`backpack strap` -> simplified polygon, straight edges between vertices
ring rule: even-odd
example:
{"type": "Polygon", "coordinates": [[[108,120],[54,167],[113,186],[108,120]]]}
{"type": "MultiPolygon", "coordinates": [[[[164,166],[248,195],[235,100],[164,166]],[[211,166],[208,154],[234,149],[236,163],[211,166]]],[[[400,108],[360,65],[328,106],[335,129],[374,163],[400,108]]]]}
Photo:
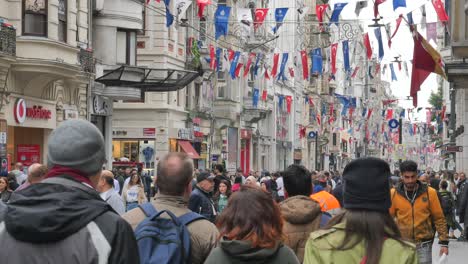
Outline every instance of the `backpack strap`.
{"type": "Polygon", "coordinates": [[[193,212],[189,212],[179,217],[179,221],[180,220],[182,224],[186,226],[195,221],[203,219],[207,219],[206,218],[199,214],[193,212]]]}
{"type": "Polygon", "coordinates": [[[144,203],[140,205],[139,204],[140,209],[144,212],[144,214],[148,217],[152,216],[158,213],[158,212],[150,202],[146,202],[148,203],[144,203]]]}

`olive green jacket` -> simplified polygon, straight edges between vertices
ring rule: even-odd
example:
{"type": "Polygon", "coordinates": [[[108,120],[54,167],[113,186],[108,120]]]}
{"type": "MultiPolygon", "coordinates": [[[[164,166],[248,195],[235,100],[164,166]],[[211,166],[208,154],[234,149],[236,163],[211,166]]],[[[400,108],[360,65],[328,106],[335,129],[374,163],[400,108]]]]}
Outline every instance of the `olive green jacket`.
{"type": "MultiPolygon", "coordinates": [[[[339,223],[332,228],[327,230],[321,230],[311,233],[305,249],[305,253],[304,264],[321,264],[340,263],[359,264],[365,256],[365,243],[362,241],[352,248],[347,250],[336,250],[335,248],[341,244],[345,236],[345,223],[339,223]]],[[[403,264],[418,264],[418,259],[415,246],[410,243],[404,243],[407,245],[403,245],[398,241],[391,239],[387,239],[384,243],[381,257],[380,264],[392,264],[396,263],[403,264]]]]}

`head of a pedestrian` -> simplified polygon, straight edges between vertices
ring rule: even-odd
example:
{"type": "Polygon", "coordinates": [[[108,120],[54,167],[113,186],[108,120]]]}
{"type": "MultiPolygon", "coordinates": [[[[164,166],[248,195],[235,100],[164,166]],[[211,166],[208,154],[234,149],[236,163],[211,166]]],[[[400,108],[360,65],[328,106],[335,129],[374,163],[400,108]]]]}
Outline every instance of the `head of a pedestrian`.
{"type": "Polygon", "coordinates": [[[448,182],[446,180],[442,180],[440,183],[440,189],[445,190],[443,191],[447,190],[448,186],[448,182]]]}
{"type": "Polygon", "coordinates": [[[231,186],[228,181],[224,180],[221,180],[219,184],[218,191],[219,195],[223,195],[229,197],[231,194],[230,186],[231,186]]]}
{"type": "Polygon", "coordinates": [[[237,168],[236,172],[236,176],[243,176],[243,172],[242,168],[237,168]]]}
{"type": "Polygon", "coordinates": [[[417,176],[418,168],[417,163],[411,160],[406,160],[408,161],[404,161],[400,164],[400,168],[401,178],[403,182],[404,186],[408,191],[412,191],[417,187],[418,175],[417,176]]]}
{"type": "Polygon", "coordinates": [[[422,184],[429,185],[430,179],[429,181],[429,176],[425,173],[421,175],[421,177],[420,175],[418,179],[422,184]]]}
{"type": "Polygon", "coordinates": [[[57,127],[50,135],[48,141],[48,155],[47,166],[49,169],[49,175],[55,175],[65,171],[73,172],[75,178],[80,181],[96,187],[101,175],[102,167],[106,160],[105,145],[103,135],[96,126],[88,121],[75,119],[77,120],[67,120],[57,127]]]}
{"type": "Polygon", "coordinates": [[[101,174],[101,177],[97,186],[97,190],[102,193],[114,188],[114,175],[111,171],[107,170],[103,170],[101,174]]]}
{"type": "Polygon", "coordinates": [[[364,241],[365,247],[365,254],[367,257],[367,264],[379,264],[384,242],[388,238],[396,239],[401,242],[401,235],[399,230],[389,213],[389,209],[391,205],[390,188],[389,182],[391,173],[388,163],[380,159],[368,157],[354,160],[345,167],[343,174],[343,203],[344,211],[332,219],[331,219],[326,228],[330,228],[339,223],[345,223],[345,236],[342,241],[335,244],[336,250],[342,250],[345,248],[352,248],[356,245],[364,241]]]}
{"type": "Polygon", "coordinates": [[[9,190],[9,183],[7,178],[5,177],[0,177],[0,192],[5,192],[3,191],[9,190]]]}
{"type": "Polygon", "coordinates": [[[46,176],[48,172],[48,170],[46,166],[38,163],[33,163],[28,169],[28,182],[31,184],[35,184],[41,182],[46,176]]]}
{"type": "Polygon", "coordinates": [[[279,172],[274,172],[272,175],[272,179],[275,180],[276,180],[281,177],[281,173],[279,172]]]}
{"type": "Polygon", "coordinates": [[[242,184],[243,180],[243,176],[236,176],[234,179],[234,184],[242,184]]]}
{"type": "Polygon", "coordinates": [[[460,172],[459,175],[459,179],[460,181],[464,181],[466,178],[466,176],[464,172],[460,172]]]}
{"type": "Polygon", "coordinates": [[[270,179],[264,178],[265,179],[261,181],[260,185],[262,190],[268,193],[271,193],[272,191],[272,183],[270,179]]]}
{"type": "Polygon", "coordinates": [[[157,184],[159,189],[159,193],[163,195],[173,196],[177,196],[182,197],[188,200],[192,189],[192,185],[191,185],[194,168],[193,161],[187,154],[179,152],[171,152],[160,159],[157,166],[157,184]]]}
{"type": "Polygon", "coordinates": [[[227,206],[222,213],[216,223],[220,232],[220,237],[226,240],[235,240],[248,242],[252,248],[274,248],[283,240],[283,222],[279,207],[273,200],[270,195],[257,188],[246,186],[242,186],[240,190],[232,195],[227,206]]]}
{"type": "Polygon", "coordinates": [[[311,174],[304,166],[300,165],[292,164],[287,169],[283,171],[283,180],[285,192],[288,197],[299,196],[297,195],[309,196],[312,192],[312,179],[311,174]]]}
{"type": "Polygon", "coordinates": [[[133,171],[132,171],[130,180],[129,184],[133,186],[134,185],[141,185],[141,179],[136,170],[135,170],[133,171]]]}
{"type": "Polygon", "coordinates": [[[257,181],[255,177],[254,176],[250,176],[246,178],[245,186],[246,185],[253,187],[256,187],[257,185],[257,181]]]}
{"type": "Polygon", "coordinates": [[[208,193],[213,192],[213,191],[215,184],[214,182],[215,176],[214,176],[207,172],[201,172],[197,177],[197,184],[199,188],[208,193]]]}

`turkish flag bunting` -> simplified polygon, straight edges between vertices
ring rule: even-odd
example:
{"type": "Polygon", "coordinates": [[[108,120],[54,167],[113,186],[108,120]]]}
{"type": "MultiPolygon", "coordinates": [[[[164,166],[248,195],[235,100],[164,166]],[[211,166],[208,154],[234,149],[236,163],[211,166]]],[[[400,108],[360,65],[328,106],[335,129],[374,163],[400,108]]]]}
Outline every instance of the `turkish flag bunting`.
{"type": "Polygon", "coordinates": [[[320,115],[318,115],[316,116],[317,122],[318,123],[316,124],[321,125],[321,122],[320,115]]]}
{"type": "Polygon", "coordinates": [[[314,107],[313,98],[312,97],[308,97],[309,103],[310,106],[313,107],[314,107]]]}
{"type": "Polygon", "coordinates": [[[336,59],[338,43],[335,43],[331,45],[331,66],[333,75],[335,75],[337,71],[336,66],[336,59]]]}
{"type": "Polygon", "coordinates": [[[267,91],[265,88],[262,92],[262,100],[265,101],[267,100],[267,91]]]}
{"type": "MultiPolygon", "coordinates": [[[[151,3],[150,2],[150,0],[147,0],[146,3],[147,4],[151,3]]],[[[160,0],[154,0],[159,3],[160,3],[160,0]]]]}
{"type": "Polygon", "coordinates": [[[391,39],[393,39],[393,38],[396,34],[399,28],[403,18],[403,15],[400,15],[398,19],[396,21],[396,26],[395,30],[392,35],[388,41],[389,48],[390,47],[391,47],[392,42],[391,39]]]}
{"type": "Polygon", "coordinates": [[[351,78],[355,78],[358,72],[360,67],[358,66],[357,65],[354,69],[353,74],[352,72],[351,78]]]}
{"type": "Polygon", "coordinates": [[[376,75],[380,73],[381,67],[380,63],[378,63],[376,64],[375,75],[376,75]]]}
{"type": "Polygon", "coordinates": [[[292,97],[293,96],[285,96],[286,101],[287,111],[289,113],[291,113],[292,97]]]}
{"type": "Polygon", "coordinates": [[[269,9],[267,8],[258,8],[256,9],[255,10],[254,27],[255,30],[259,28],[263,23],[268,13],[269,9]]]}
{"type": "Polygon", "coordinates": [[[235,73],[236,78],[240,77],[240,73],[243,66],[243,63],[239,63],[236,68],[235,73]]]}
{"type": "Polygon", "coordinates": [[[379,15],[378,6],[386,1],[387,0],[375,0],[374,5],[374,16],[376,19],[379,15]]]}
{"type": "Polygon", "coordinates": [[[369,61],[372,57],[372,48],[371,46],[369,37],[368,33],[366,33],[362,36],[364,36],[364,44],[366,48],[367,56],[367,57],[369,61]]]}
{"type": "Polygon", "coordinates": [[[389,120],[393,118],[393,109],[388,109],[387,111],[386,120],[389,120]]]}
{"type": "Polygon", "coordinates": [[[265,79],[270,80],[270,77],[268,73],[268,69],[265,65],[265,74],[264,75],[265,79]]]}
{"type": "MultiPolygon", "coordinates": [[[[199,18],[202,18],[203,16],[204,10],[207,5],[211,4],[211,0],[197,0],[198,10],[198,14],[199,18]]],[[[158,1],[160,0],[156,0],[158,1]]]]}
{"type": "Polygon", "coordinates": [[[290,75],[293,79],[295,75],[294,70],[291,66],[289,69],[289,70],[290,75]]]}
{"type": "Polygon", "coordinates": [[[441,120],[444,121],[445,117],[446,107],[445,104],[442,108],[441,115],[441,120]]]}
{"type": "Polygon", "coordinates": [[[229,49],[228,51],[229,55],[229,61],[232,61],[235,55],[235,52],[233,50],[229,49]]]}
{"type": "Polygon", "coordinates": [[[273,68],[271,74],[274,78],[275,76],[276,78],[278,65],[279,59],[279,53],[275,53],[273,59],[273,68]]]}
{"type": "Polygon", "coordinates": [[[317,18],[320,23],[320,31],[323,31],[323,24],[322,26],[324,14],[327,9],[329,5],[327,4],[319,4],[317,5],[316,6],[316,14],[317,18]]]}
{"type": "Polygon", "coordinates": [[[432,0],[432,3],[438,16],[440,21],[443,22],[448,22],[449,18],[446,12],[444,7],[444,3],[440,0],[432,0]]]}
{"type": "Polygon", "coordinates": [[[253,60],[256,56],[256,54],[255,53],[251,53],[249,56],[247,63],[244,70],[244,77],[247,77],[248,73],[249,74],[251,66],[253,60]]]}
{"type": "Polygon", "coordinates": [[[214,46],[212,45],[209,46],[210,54],[210,68],[211,70],[215,70],[216,68],[215,51],[214,46]]]}
{"type": "Polygon", "coordinates": [[[304,49],[303,51],[301,51],[302,66],[303,74],[303,79],[306,80],[307,80],[309,76],[309,72],[308,61],[307,53],[304,49]]]}
{"type": "Polygon", "coordinates": [[[369,120],[372,114],[373,110],[374,109],[369,109],[368,112],[367,116],[367,120],[369,120]]]}

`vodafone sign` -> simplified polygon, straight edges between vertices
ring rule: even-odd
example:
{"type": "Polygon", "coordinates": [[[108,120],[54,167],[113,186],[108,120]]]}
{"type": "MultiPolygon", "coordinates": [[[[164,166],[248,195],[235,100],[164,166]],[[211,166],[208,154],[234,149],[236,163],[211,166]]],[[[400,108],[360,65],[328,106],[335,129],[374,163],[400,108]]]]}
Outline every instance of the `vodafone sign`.
{"type": "Polygon", "coordinates": [[[32,107],[27,107],[25,99],[21,98],[18,98],[14,106],[14,117],[16,122],[20,124],[22,124],[25,122],[26,118],[35,119],[40,119],[47,120],[51,119],[52,115],[52,113],[50,110],[46,109],[39,105],[35,105],[32,107]]]}

